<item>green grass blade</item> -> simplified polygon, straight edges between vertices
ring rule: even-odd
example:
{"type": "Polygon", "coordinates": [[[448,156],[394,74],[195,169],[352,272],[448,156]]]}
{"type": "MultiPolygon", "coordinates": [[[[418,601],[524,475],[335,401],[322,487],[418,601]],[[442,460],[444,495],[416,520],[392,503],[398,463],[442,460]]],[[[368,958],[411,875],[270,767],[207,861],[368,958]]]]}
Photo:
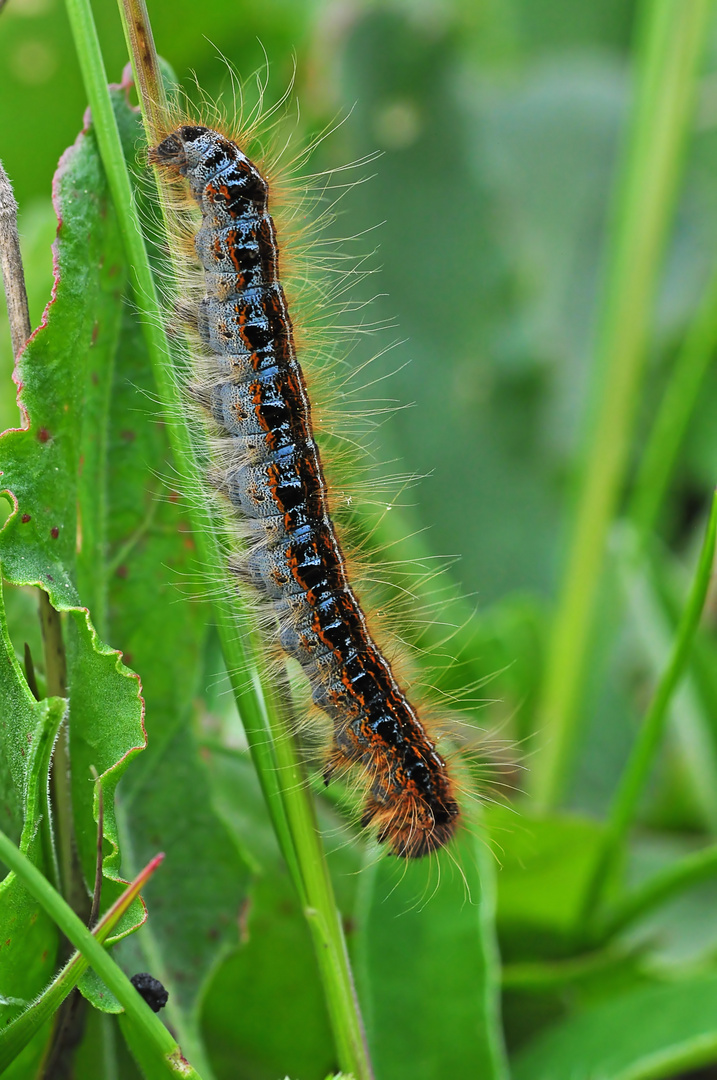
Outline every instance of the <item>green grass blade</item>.
{"type": "Polygon", "coordinates": [[[695,852],[668,866],[613,906],[600,923],[598,933],[601,938],[610,937],[683,892],[717,876],[717,846],[710,846],[702,850],[695,852]]]}
{"type": "Polygon", "coordinates": [[[589,922],[599,903],[633,817],[664,731],[669,706],[675,691],[685,671],[706,599],[713,567],[717,534],[717,495],[715,495],[697,568],[688,599],[678,627],[669,663],[659,683],[632,751],[611,808],[604,840],[596,862],[595,870],[587,890],[582,914],[583,924],[589,922]]]}
{"type": "Polygon", "coordinates": [[[636,479],[629,512],[644,542],[654,527],[692,414],[697,403],[699,392],[717,346],[717,270],[708,285],[697,315],[678,354],[670,379],[649,436],[636,479]]]}
{"type": "MultiPolygon", "coordinates": [[[[8,1066],[67,997],[89,965],[89,960],[79,951],[73,956],[41,995],[27,1009],[0,1031],[0,1074],[8,1066]]],[[[154,858],[140,873],[107,911],[91,932],[99,943],[103,944],[124,913],[160,864],[164,856],[160,855],[154,858]]]]}
{"type": "Polygon", "coordinates": [[[610,248],[594,357],[595,399],[585,462],[579,481],[579,495],[548,659],[541,718],[542,743],[533,768],[533,790],[542,805],[556,805],[563,792],[571,767],[579,721],[579,705],[608,530],[615,513],[624,480],[648,335],[650,313],[683,159],[711,1],[645,0],[637,61],[637,85],[610,248]]]}
{"type": "Polygon", "coordinates": [[[166,1076],[179,1075],[190,1080],[201,1080],[198,1073],[186,1063],[176,1042],[168,1030],[135,989],[129,979],[107,953],[98,941],[45,878],[15,846],[4,833],[0,830],[0,858],[17,876],[77,949],[85,956],[91,966],[115,995],[124,1008],[128,1021],[141,1036],[145,1046],[151,1050],[155,1060],[163,1065],[166,1076]]]}

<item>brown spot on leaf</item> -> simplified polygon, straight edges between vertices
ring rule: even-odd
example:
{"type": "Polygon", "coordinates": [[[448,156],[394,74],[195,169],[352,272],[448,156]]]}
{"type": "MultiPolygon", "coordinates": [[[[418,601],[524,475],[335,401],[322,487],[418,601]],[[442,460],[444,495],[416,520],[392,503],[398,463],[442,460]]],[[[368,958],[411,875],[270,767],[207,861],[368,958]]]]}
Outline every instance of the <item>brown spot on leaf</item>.
{"type": "Polygon", "coordinates": [[[22,515],[21,519],[22,523],[26,524],[27,523],[31,521],[31,515],[30,515],[26,513],[22,515]]]}
{"type": "Polygon", "coordinates": [[[252,901],[250,897],[246,897],[242,902],[238,914],[238,922],[239,936],[241,944],[245,944],[250,940],[249,925],[249,918],[252,905],[252,901]]]}

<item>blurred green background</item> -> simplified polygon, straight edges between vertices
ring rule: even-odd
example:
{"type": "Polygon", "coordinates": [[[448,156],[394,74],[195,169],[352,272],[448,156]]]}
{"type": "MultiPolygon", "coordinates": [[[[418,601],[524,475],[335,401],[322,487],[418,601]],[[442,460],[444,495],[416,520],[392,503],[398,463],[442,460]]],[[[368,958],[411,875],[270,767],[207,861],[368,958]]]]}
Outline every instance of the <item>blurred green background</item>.
{"type": "MultiPolygon", "coordinates": [[[[157,45],[184,83],[193,78],[213,97],[230,89],[223,54],[245,79],[268,62],[268,100],[280,98],[295,69],[301,132],[308,137],[343,119],[312,160],[311,170],[337,167],[379,151],[381,156],[358,172],[371,178],[342,197],[335,235],[359,238],[348,249],[374,253],[368,265],[381,271],[356,285],[352,301],[376,296],[364,319],[389,321],[393,328],[357,340],[350,357],[355,366],[395,342],[372,366],[367,382],[392,374],[366,394],[404,406],[369,436],[377,472],[424,476],[399,499],[396,533],[417,534],[421,556],[457,556],[448,571],[456,593],[435,621],[461,627],[458,651],[470,681],[486,678],[477,719],[517,746],[528,767],[548,615],[563,564],[565,532],[588,415],[594,328],[617,157],[632,86],[631,56],[636,4],[622,0],[421,0],[323,3],[156,0],[149,6],[157,45]]],[[[50,289],[54,217],[49,199],[56,160],[81,129],[85,97],[61,0],[10,0],[0,16],[0,152],[20,205],[33,324],[38,323],[50,289]]],[[[573,809],[599,815],[609,802],[669,639],[650,598],[633,588],[626,606],[616,562],[609,558],[591,657],[579,753],[568,802],[573,809]]],[[[717,29],[713,24],[680,196],[655,304],[633,461],[635,466],[677,350],[701,302],[717,258],[717,29]]],[[[642,815],[643,824],[659,827],[637,855],[644,872],[690,847],[682,834],[715,827],[717,799],[704,761],[705,727],[715,729],[717,719],[683,695],[642,815]]],[[[658,549],[666,578],[677,581],[694,556],[717,473],[717,426],[713,420],[717,377],[709,371],[659,521],[658,549]]],[[[662,930],[665,957],[702,957],[714,947],[713,891],[706,890],[662,930]]],[[[95,11],[110,79],[119,81],[127,57],[115,4],[101,3],[95,11]]],[[[1,425],[18,422],[9,382],[9,336],[0,325],[1,425]]],[[[440,677],[454,690],[464,677],[461,667],[440,677]]],[[[395,558],[410,557],[413,548],[398,544],[395,558]]],[[[506,783],[521,785],[520,774],[507,770],[506,783]]],[[[527,1036],[515,1021],[517,1046],[527,1036]]]]}

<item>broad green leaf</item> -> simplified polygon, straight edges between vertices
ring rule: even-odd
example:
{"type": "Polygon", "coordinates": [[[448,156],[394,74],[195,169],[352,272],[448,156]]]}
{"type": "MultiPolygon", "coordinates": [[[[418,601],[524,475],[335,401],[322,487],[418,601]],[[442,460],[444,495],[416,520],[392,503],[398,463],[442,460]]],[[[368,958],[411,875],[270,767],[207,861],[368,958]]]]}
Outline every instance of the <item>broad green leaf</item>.
{"type": "MultiPolygon", "coordinates": [[[[202,1013],[202,1026],[217,1076],[223,1080],[234,1080],[238,1072],[258,1080],[274,1080],[279,1076],[323,1076],[335,1063],[335,1050],[307,923],[280,855],[249,757],[219,752],[209,757],[214,796],[217,806],[242,844],[249,844],[252,856],[262,869],[241,914],[241,947],[219,967],[209,986],[202,1013]]],[[[354,855],[349,866],[331,865],[342,911],[351,911],[350,898],[340,895],[357,881],[357,860],[354,855]]],[[[344,863],[349,847],[338,841],[334,820],[330,844],[339,848],[344,863]]]]}
{"type": "Polygon", "coordinates": [[[121,802],[123,845],[127,863],[141,865],[147,851],[160,845],[165,852],[166,881],[158,877],[144,892],[151,918],[138,941],[128,941],[120,956],[129,970],[148,970],[163,982],[171,994],[165,1013],[185,1052],[205,1076],[210,1074],[203,1059],[199,1031],[199,1012],[208,979],[223,956],[239,944],[239,922],[248,887],[248,872],[233,838],[213,809],[208,779],[191,732],[181,728],[155,757],[152,769],[127,803],[121,802]]]}
{"type": "Polygon", "coordinates": [[[2,533],[2,552],[6,577],[13,582],[42,584],[57,611],[80,607],[74,572],[77,550],[82,550],[82,516],[78,501],[78,479],[82,465],[83,418],[92,376],[111,366],[122,311],[119,292],[126,275],[121,246],[92,132],[86,132],[62,157],[54,180],[54,201],[58,218],[53,295],[44,312],[43,319],[20,358],[16,377],[21,386],[20,401],[24,428],[4,434],[2,444],[3,485],[11,491],[17,509],[2,533]]]}
{"type": "MultiPolygon", "coordinates": [[[[113,797],[115,785],[133,755],[144,746],[143,711],[138,679],[121,664],[118,652],[101,642],[92,624],[87,584],[102,572],[95,559],[103,541],[98,535],[104,491],[99,463],[102,459],[109,384],[123,309],[122,289],[126,273],[122,246],[91,128],[64,154],[55,177],[53,195],[59,224],[55,250],[55,286],[40,327],[35,332],[17,364],[23,428],[4,434],[0,448],[4,484],[11,493],[16,509],[4,528],[0,542],[5,576],[15,584],[35,584],[45,589],[55,609],[69,613],[66,629],[70,697],[70,734],[75,834],[88,888],[93,883],[96,843],[97,794],[91,767],[95,767],[102,780],[105,798],[104,836],[108,846],[105,854],[102,905],[105,910],[122,891],[113,797]],[[82,480],[86,465],[92,476],[82,480]]],[[[144,919],[143,907],[137,901],[118,927],[117,935],[127,933],[144,919]]]]}
{"type": "Polygon", "coordinates": [[[502,1080],[507,1076],[499,1017],[499,969],[494,934],[494,886],[492,857],[480,840],[464,836],[451,853],[443,852],[434,858],[403,862],[385,857],[364,871],[364,896],[358,912],[357,979],[378,1080],[433,1080],[438,1076],[479,1076],[488,1080],[502,1080]]]}
{"type": "Polygon", "coordinates": [[[272,871],[255,883],[242,919],[244,941],[241,948],[221,965],[209,987],[202,1018],[202,1026],[217,1076],[224,1080],[231,1080],[238,1075],[250,1076],[255,1080],[272,1080],[286,1071],[290,1076],[319,1076],[336,1067],[335,1052],[310,938],[302,912],[286,875],[272,871]]]}
{"type": "Polygon", "coordinates": [[[712,975],[648,988],[615,998],[571,1017],[539,1037],[514,1061],[513,1080],[652,1080],[675,1076],[684,1070],[717,1061],[717,976],[712,975]]]}
{"type": "MultiPolygon", "coordinates": [[[[45,871],[50,871],[52,864],[47,831],[41,825],[48,815],[47,790],[50,758],[55,738],[66,707],[64,700],[55,698],[36,702],[29,690],[17,663],[7,631],[0,588],[0,792],[0,825],[19,845],[24,854],[45,871]]],[[[4,1027],[39,993],[52,975],[59,939],[55,926],[14,874],[8,874],[0,884],[0,1027],[4,1027]]],[[[19,1078],[36,1063],[39,1047],[35,1045],[27,1048],[15,1064],[12,1075],[19,1078]]]]}
{"type": "Polygon", "coordinates": [[[572,946],[571,937],[589,874],[595,859],[601,832],[600,827],[589,819],[568,815],[542,817],[528,815],[527,808],[521,808],[521,813],[495,805],[486,812],[497,857],[498,909],[497,915],[504,960],[559,956],[569,952],[572,946]]]}

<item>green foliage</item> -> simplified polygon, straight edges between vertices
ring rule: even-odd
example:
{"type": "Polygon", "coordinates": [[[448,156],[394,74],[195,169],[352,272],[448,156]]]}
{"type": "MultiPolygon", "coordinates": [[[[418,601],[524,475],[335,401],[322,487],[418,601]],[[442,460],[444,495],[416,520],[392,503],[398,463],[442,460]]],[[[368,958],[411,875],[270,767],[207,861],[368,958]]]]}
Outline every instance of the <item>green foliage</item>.
{"type": "Polygon", "coordinates": [[[75,836],[87,882],[94,880],[96,843],[96,790],[92,767],[101,780],[107,801],[103,832],[108,848],[102,870],[112,884],[105,889],[104,902],[109,905],[122,890],[118,883],[119,854],[113,802],[114,787],[133,756],[145,742],[138,680],[120,662],[119,653],[100,642],[77,586],[84,577],[101,584],[95,550],[103,543],[98,480],[104,484],[105,457],[99,447],[105,434],[101,401],[109,402],[109,387],[121,313],[124,261],[115,222],[93,139],[84,135],[64,157],[57,174],[55,198],[61,223],[56,244],[57,281],[41,327],[24,352],[20,373],[26,427],[3,435],[3,479],[15,502],[15,511],[3,530],[0,551],[5,578],[17,586],[38,585],[46,591],[55,609],[68,612],[68,678],[71,686],[70,721],[75,836]]]}
{"type": "Polygon", "coordinates": [[[450,855],[444,851],[433,860],[422,860],[403,867],[384,859],[364,871],[357,908],[359,935],[357,962],[368,1033],[377,1074],[402,1080],[427,1080],[444,1070],[455,1076],[479,1075],[487,1080],[504,1080],[508,1073],[498,1026],[497,1001],[491,988],[498,982],[493,925],[495,907],[493,865],[481,842],[466,837],[450,855]]]}
{"type": "MultiPolygon", "coordinates": [[[[19,842],[21,851],[47,873],[52,873],[52,853],[49,830],[41,824],[48,814],[47,785],[51,751],[64,711],[64,702],[56,698],[37,703],[27,687],[7,636],[4,612],[0,607],[0,666],[3,676],[0,686],[2,709],[2,754],[3,828],[19,842]]],[[[58,934],[52,920],[40,910],[34,898],[15,874],[8,874],[0,884],[0,931],[3,943],[0,1015],[4,1027],[39,993],[52,976],[58,948],[58,934]]],[[[31,1048],[16,1061],[15,1075],[19,1076],[37,1060],[37,1052],[31,1048]]]]}
{"type": "MultiPolygon", "coordinates": [[[[89,961],[81,952],[76,952],[45,989],[12,1020],[7,1021],[0,1032],[0,1071],[5,1071],[12,1062],[15,1069],[22,1065],[22,1052],[34,1036],[65,1000],[88,967],[89,961]]],[[[127,888],[118,899],[93,928],[93,933],[98,942],[105,942],[161,860],[161,856],[155,858],[127,888]]],[[[59,898],[51,894],[53,903],[47,911],[60,926],[62,919],[61,905],[59,898]]]]}
{"type": "MultiPolygon", "coordinates": [[[[150,971],[169,988],[166,1023],[203,1080],[339,1080],[342,1027],[320,942],[339,939],[321,919],[342,918],[377,1080],[477,1076],[500,1080],[648,1080],[717,1063],[715,878],[717,645],[711,599],[692,647],[683,630],[717,469],[713,371],[717,134],[711,110],[715,28],[706,4],[643,0],[639,17],[629,1],[526,0],[343,8],[332,0],[303,4],[153,4],[154,37],[187,84],[190,67],[210,95],[229,86],[215,46],[246,76],[270,56],[268,101],[281,95],[297,54],[298,143],[356,107],[308,165],[316,173],[382,149],[373,180],[342,194],[333,236],[356,236],[385,220],[378,237],[382,276],[357,282],[350,300],[376,299],[366,320],[398,320],[401,344],[362,367],[389,339],[360,337],[349,358],[349,396],[415,403],[369,433],[376,505],[354,510],[352,530],[389,557],[420,680],[462,703],[474,781],[490,802],[450,852],[416,865],[379,857],[344,810],[351,792],[315,798],[332,883],[317,917],[297,876],[247,749],[255,684],[221,656],[227,630],[209,604],[221,583],[205,561],[191,480],[186,477],[148,337],[116,176],[90,123],[61,160],[53,191],[59,222],[52,301],[50,177],[60,154],[74,139],[87,96],[59,0],[10,0],[0,16],[0,153],[16,185],[34,336],[20,360],[22,422],[13,403],[8,327],[0,314],[0,413],[2,482],[14,501],[0,541],[6,615],[0,618],[0,828],[49,885],[51,917],[16,871],[0,881],[0,1026],[16,1019],[39,994],[43,1019],[63,995],[45,991],[68,954],[60,933],[64,820],[47,795],[55,733],[67,714],[71,784],[68,798],[83,899],[94,887],[100,778],[104,800],[102,913],[152,855],[164,850],[165,862],[112,933],[112,966],[82,975],[88,1020],[76,1057],[76,1080],[168,1076],[162,1020],[139,1021],[122,972],[150,971]],[[590,600],[565,622],[575,587],[555,596],[569,553],[561,537],[576,498],[594,514],[575,573],[590,600]],[[58,697],[36,611],[40,589],[58,612],[67,669],[66,698],[58,697]],[[647,760],[625,772],[642,720],[657,713],[647,760]],[[560,721],[546,720],[546,667],[556,697],[572,698],[560,721]],[[677,640],[688,672],[676,689],[667,668],[677,640]],[[547,813],[521,792],[532,780],[557,805],[547,813]],[[394,500],[402,471],[427,474],[416,489],[394,500]],[[442,553],[461,554],[437,583],[427,581],[442,553]],[[624,178],[621,212],[609,215],[620,159],[624,178]],[[637,776],[627,801],[614,802],[624,776],[637,776]],[[18,661],[29,643],[35,684],[18,661]],[[560,765],[546,782],[545,745],[560,765]],[[689,104],[700,85],[698,124],[689,104]],[[552,634],[562,609],[562,647],[552,634]]],[[[158,230],[137,152],[142,128],[126,84],[110,96],[146,233],[158,230]]],[[[111,4],[96,8],[105,65],[114,79],[127,61],[122,33],[111,4]]],[[[3,1074],[15,1080],[36,1078],[54,1032],[47,1021],[3,1074]]],[[[325,869],[316,845],[309,850],[319,886],[325,869]]],[[[275,796],[287,783],[269,754],[275,796]]],[[[379,569],[379,605],[394,598],[379,569]]]]}
{"type": "Polygon", "coordinates": [[[679,986],[669,985],[656,986],[626,994],[615,994],[614,999],[588,1009],[570,1020],[556,1026],[550,1033],[536,1039],[531,1048],[516,1058],[514,1073],[515,1080],[585,1080],[603,1076],[616,1080],[647,1080],[678,1075],[678,1071],[694,1068],[714,1061],[716,1051],[714,1017],[717,989],[717,979],[713,976],[680,980],[679,986]]]}

